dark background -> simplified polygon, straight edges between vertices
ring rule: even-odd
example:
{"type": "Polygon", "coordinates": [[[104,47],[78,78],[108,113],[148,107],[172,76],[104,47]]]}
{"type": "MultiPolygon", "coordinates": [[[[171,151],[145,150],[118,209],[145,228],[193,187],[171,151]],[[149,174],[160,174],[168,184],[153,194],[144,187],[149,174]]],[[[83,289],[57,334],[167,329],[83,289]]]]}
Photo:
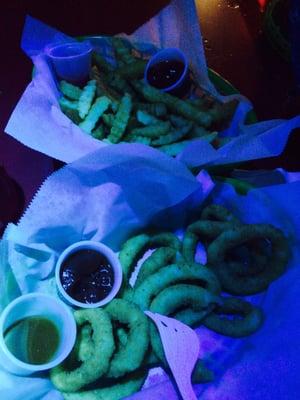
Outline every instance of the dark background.
{"type": "MultiPolygon", "coordinates": [[[[11,177],[16,180],[24,192],[25,204],[28,204],[37,189],[45,178],[53,171],[54,165],[51,158],[27,148],[2,132],[14,107],[31,78],[32,64],[20,48],[21,35],[26,14],[33,16],[69,35],[131,33],[155,14],[170,1],[159,0],[129,0],[125,1],[105,0],[80,1],[72,0],[32,1],[11,0],[0,2],[0,43],[1,47],[0,96],[0,163],[11,177]]],[[[243,94],[252,101],[259,120],[279,118],[287,118],[300,114],[299,97],[296,92],[291,64],[281,59],[266,39],[262,27],[263,7],[268,0],[196,0],[197,7],[205,46],[208,65],[232,83],[243,94]]],[[[294,131],[283,154],[279,157],[247,163],[246,168],[256,169],[261,168],[269,169],[282,167],[290,171],[300,170],[299,147],[300,143],[298,131],[294,131]]],[[[0,220],[6,218],[11,219],[16,218],[16,193],[11,191],[0,199],[0,220]]],[[[23,207],[23,201],[19,199],[19,210],[23,207]]]]}

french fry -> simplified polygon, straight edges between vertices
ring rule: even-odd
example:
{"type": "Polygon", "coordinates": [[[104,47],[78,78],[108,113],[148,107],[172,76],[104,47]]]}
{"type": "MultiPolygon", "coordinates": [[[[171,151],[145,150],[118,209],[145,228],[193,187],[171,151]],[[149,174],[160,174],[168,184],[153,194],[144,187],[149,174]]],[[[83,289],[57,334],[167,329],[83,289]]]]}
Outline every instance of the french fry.
{"type": "Polygon", "coordinates": [[[92,136],[96,139],[101,140],[105,138],[105,129],[103,125],[102,124],[100,125],[92,131],[92,136]]]}
{"type": "Polygon", "coordinates": [[[98,67],[98,69],[106,73],[108,73],[114,70],[114,67],[110,64],[98,53],[94,51],[92,53],[92,63],[98,67]]]}
{"type": "Polygon", "coordinates": [[[157,138],[163,135],[166,135],[171,129],[171,125],[169,121],[160,121],[162,122],[156,124],[132,129],[130,133],[129,132],[129,137],[136,136],[142,136],[152,138],[157,138]]]}
{"type": "Polygon", "coordinates": [[[96,81],[94,80],[90,80],[85,87],[84,87],[78,100],[78,107],[79,115],[82,119],[83,118],[87,115],[92,104],[94,97],[96,93],[96,81]]]}
{"type": "Polygon", "coordinates": [[[143,77],[145,68],[147,63],[147,60],[137,59],[135,61],[130,63],[131,64],[126,64],[116,69],[116,73],[120,76],[127,79],[139,79],[143,77]]]}
{"type": "Polygon", "coordinates": [[[99,96],[104,95],[108,97],[114,103],[118,104],[121,98],[121,96],[115,91],[109,87],[105,81],[101,78],[101,74],[96,66],[93,66],[91,70],[91,77],[96,81],[97,91],[97,95],[99,96]]]}
{"type": "Polygon", "coordinates": [[[131,96],[127,93],[126,93],[121,100],[116,116],[113,122],[108,139],[111,143],[118,143],[121,139],[125,132],[129,119],[132,108],[132,103],[131,96]]]}
{"type": "Polygon", "coordinates": [[[103,97],[98,97],[92,106],[89,112],[84,121],[82,121],[79,125],[81,129],[90,134],[96,125],[99,119],[102,115],[108,108],[111,103],[110,99],[105,96],[101,96],[103,97]]]}
{"type": "Polygon", "coordinates": [[[208,127],[212,124],[213,120],[212,116],[210,114],[201,111],[196,108],[183,100],[180,99],[167,93],[164,93],[157,89],[140,81],[133,81],[132,84],[136,90],[142,94],[146,100],[154,103],[159,102],[163,103],[172,111],[180,115],[181,115],[189,120],[197,122],[200,126],[208,127]]]}
{"type": "Polygon", "coordinates": [[[191,129],[192,128],[192,124],[190,121],[190,123],[180,128],[181,129],[172,130],[169,134],[161,136],[157,139],[153,140],[151,144],[154,146],[159,146],[173,143],[183,139],[188,133],[191,129]]]}
{"type": "Polygon", "coordinates": [[[143,136],[132,136],[132,137],[129,141],[129,142],[140,143],[146,145],[151,145],[151,138],[143,136]]]}
{"type": "Polygon", "coordinates": [[[108,113],[104,113],[102,116],[103,121],[107,127],[108,126],[110,128],[112,127],[114,119],[115,118],[113,114],[109,113],[108,115],[108,113]]]}
{"type": "Polygon", "coordinates": [[[125,43],[122,39],[117,37],[113,37],[112,39],[112,43],[114,48],[116,57],[120,64],[124,65],[125,64],[129,64],[134,62],[135,60],[134,56],[132,55],[131,50],[125,43]]]}
{"type": "Polygon", "coordinates": [[[67,115],[75,124],[79,124],[82,121],[79,115],[78,110],[78,102],[76,101],[72,101],[62,96],[62,97],[59,98],[59,102],[61,109],[65,115],[67,115]]]}
{"type": "Polygon", "coordinates": [[[145,111],[157,117],[162,117],[167,115],[167,108],[165,104],[161,103],[147,103],[135,102],[133,103],[133,107],[136,111],[137,110],[145,111]]]}
{"type": "Polygon", "coordinates": [[[72,84],[71,84],[64,80],[63,80],[59,82],[59,87],[63,95],[67,97],[72,100],[79,100],[80,96],[81,96],[82,90],[78,87],[72,84]]]}
{"type": "Polygon", "coordinates": [[[154,116],[146,112],[147,111],[138,110],[136,114],[137,118],[137,119],[141,124],[146,125],[150,125],[159,124],[161,121],[154,116]]]}

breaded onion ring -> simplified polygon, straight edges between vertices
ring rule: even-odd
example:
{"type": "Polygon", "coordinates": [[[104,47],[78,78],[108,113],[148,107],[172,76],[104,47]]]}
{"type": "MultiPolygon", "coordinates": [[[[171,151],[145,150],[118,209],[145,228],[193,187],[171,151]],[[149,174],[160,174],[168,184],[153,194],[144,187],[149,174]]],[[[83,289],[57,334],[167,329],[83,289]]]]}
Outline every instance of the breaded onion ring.
{"type": "Polygon", "coordinates": [[[221,205],[213,204],[206,207],[202,210],[201,217],[202,220],[219,221],[226,222],[230,222],[235,224],[239,224],[240,222],[238,218],[234,216],[231,212],[221,205]]]}
{"type": "Polygon", "coordinates": [[[147,376],[147,372],[142,370],[123,378],[115,384],[108,387],[99,388],[94,390],[82,391],[75,393],[62,393],[65,400],[119,400],[131,395],[139,390],[142,386],[147,376]]]}
{"type": "Polygon", "coordinates": [[[194,262],[197,245],[198,241],[201,240],[205,241],[214,239],[220,235],[223,232],[232,228],[234,223],[230,222],[207,221],[200,220],[188,226],[183,239],[182,252],[184,259],[190,262],[194,262]]]}
{"type": "MultiPolygon", "coordinates": [[[[157,312],[166,316],[174,314],[180,308],[189,306],[194,310],[201,312],[205,315],[211,311],[211,307],[219,302],[219,298],[203,288],[191,285],[183,284],[180,284],[168,287],[159,293],[152,302],[150,308],[151,312],[157,312]]],[[[150,336],[152,348],[155,354],[163,363],[166,368],[168,365],[166,361],[162,344],[155,323],[150,323],[150,336]]],[[[193,382],[207,382],[213,380],[213,373],[206,368],[201,360],[198,360],[194,369],[192,377],[193,382]]]]}
{"type": "MultiPolygon", "coordinates": [[[[170,316],[174,314],[178,310],[182,308],[191,307],[193,310],[198,311],[211,312],[211,306],[217,304],[220,298],[205,289],[193,285],[183,284],[179,284],[168,287],[160,292],[153,300],[150,307],[150,311],[159,313],[163,315],[170,316]]],[[[164,352],[158,332],[155,325],[151,323],[150,328],[150,332],[151,344],[155,354],[160,360],[164,361],[165,359],[164,352]]]]}
{"type": "Polygon", "coordinates": [[[143,263],[138,274],[137,279],[134,286],[135,288],[139,286],[147,277],[156,272],[163,267],[168,265],[174,263],[176,259],[176,249],[169,247],[162,247],[155,250],[143,263]]]}
{"type": "Polygon", "coordinates": [[[120,345],[118,351],[113,356],[111,360],[109,369],[107,373],[107,377],[117,378],[135,370],[140,367],[141,364],[148,349],[149,341],[149,323],[145,314],[134,304],[122,299],[114,299],[105,307],[105,311],[109,314],[112,320],[122,324],[126,324],[129,328],[129,332],[127,336],[126,344],[124,346],[120,345]]]}
{"type": "Polygon", "coordinates": [[[145,279],[138,288],[133,290],[132,301],[136,304],[143,310],[147,310],[150,306],[152,299],[160,292],[167,287],[176,283],[193,282],[195,285],[202,286],[209,289],[212,293],[218,293],[220,288],[219,283],[214,274],[207,268],[199,264],[190,265],[184,264],[181,265],[177,264],[170,265],[163,268],[159,271],[145,279]]]}
{"type": "Polygon", "coordinates": [[[50,377],[55,387],[61,391],[66,392],[75,392],[98,379],[108,371],[110,360],[115,347],[112,329],[112,325],[108,314],[104,310],[98,309],[84,309],[82,310],[75,311],[74,315],[77,323],[80,326],[87,323],[91,325],[93,331],[92,338],[93,351],[90,357],[86,357],[85,361],[77,368],[71,371],[64,368],[64,363],[57,366],[50,371],[50,377]]]}
{"type": "Polygon", "coordinates": [[[229,293],[236,295],[249,295],[258,293],[267,289],[271,282],[279,277],[285,271],[290,255],[288,243],[286,238],[280,230],[268,224],[252,224],[248,225],[237,226],[233,229],[224,232],[211,243],[207,250],[207,263],[216,273],[221,283],[223,289],[229,293]],[[266,262],[265,268],[255,274],[241,275],[238,272],[227,266],[225,258],[228,251],[254,239],[266,239],[271,242],[272,248],[267,264],[266,262]]]}
{"type": "Polygon", "coordinates": [[[263,312],[259,308],[244,300],[237,298],[223,298],[223,304],[216,307],[214,311],[206,317],[202,322],[206,327],[220,334],[237,338],[247,336],[253,333],[259,329],[263,322],[263,312]],[[232,316],[236,315],[240,317],[232,319],[221,316],[225,314],[225,315],[232,316]]]}
{"type": "Polygon", "coordinates": [[[179,251],[181,247],[181,243],[177,237],[173,234],[168,232],[154,235],[142,234],[133,237],[126,241],[122,247],[119,256],[120,262],[122,266],[123,272],[124,281],[128,282],[131,272],[141,255],[151,248],[159,247],[163,247],[167,246],[179,251]]]}

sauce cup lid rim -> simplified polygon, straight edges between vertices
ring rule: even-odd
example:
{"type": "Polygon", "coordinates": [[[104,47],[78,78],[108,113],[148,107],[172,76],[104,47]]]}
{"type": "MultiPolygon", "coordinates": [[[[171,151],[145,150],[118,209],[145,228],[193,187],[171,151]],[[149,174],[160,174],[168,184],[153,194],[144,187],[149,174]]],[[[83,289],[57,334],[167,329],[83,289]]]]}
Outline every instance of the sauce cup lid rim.
{"type": "Polygon", "coordinates": [[[86,41],[82,42],[78,42],[76,41],[72,42],[67,41],[69,42],[60,42],[52,43],[46,46],[45,48],[45,52],[50,58],[57,59],[68,59],[75,58],[86,55],[86,54],[90,53],[93,49],[93,47],[90,42],[86,41]],[[62,48],[66,46],[72,46],[80,48],[82,48],[82,51],[77,54],[67,55],[56,55],[51,53],[58,48],[62,48]]]}

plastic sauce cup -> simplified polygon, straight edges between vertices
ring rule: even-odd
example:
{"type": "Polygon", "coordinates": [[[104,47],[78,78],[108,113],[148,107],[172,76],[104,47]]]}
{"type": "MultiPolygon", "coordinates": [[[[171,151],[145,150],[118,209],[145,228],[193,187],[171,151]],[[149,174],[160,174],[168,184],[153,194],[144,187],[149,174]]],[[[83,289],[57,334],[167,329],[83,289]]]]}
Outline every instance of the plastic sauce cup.
{"type": "Polygon", "coordinates": [[[88,78],[91,65],[91,55],[93,47],[89,42],[85,41],[86,42],[77,42],[59,43],[48,45],[45,50],[47,55],[51,61],[57,76],[61,79],[74,83],[80,83],[86,81],[88,78]]]}
{"type": "Polygon", "coordinates": [[[190,87],[189,70],[188,66],[188,62],[184,53],[180,49],[176,48],[167,48],[159,51],[152,56],[149,60],[146,66],[144,73],[144,79],[147,84],[151,84],[148,79],[149,75],[149,69],[154,66],[162,62],[169,61],[180,61],[183,65],[183,69],[182,73],[176,82],[168,86],[163,87],[158,89],[160,90],[178,96],[182,96],[186,94],[190,87]]]}
{"type": "Polygon", "coordinates": [[[10,372],[17,375],[26,376],[38,372],[50,369],[61,363],[70,353],[74,345],[76,337],[76,323],[73,315],[70,309],[61,301],[49,295],[35,292],[30,294],[24,295],[17,298],[13,301],[5,308],[0,317],[0,362],[1,366],[10,372]],[[20,360],[11,352],[6,343],[4,335],[6,331],[16,323],[28,317],[42,317],[53,323],[59,332],[59,339],[57,348],[50,361],[44,364],[31,364],[20,360]]]}
{"type": "MultiPolygon", "coordinates": [[[[117,294],[121,286],[122,280],[122,268],[118,258],[117,254],[113,252],[110,248],[102,243],[94,241],[81,241],[73,244],[64,250],[59,257],[56,265],[56,269],[55,273],[56,281],[57,288],[60,296],[66,303],[72,306],[83,308],[95,308],[103,306],[112,300],[117,294]],[[112,268],[114,275],[114,282],[110,291],[106,297],[100,301],[94,303],[90,302],[89,303],[81,302],[75,299],[68,294],[64,288],[61,281],[60,276],[61,268],[66,258],[80,250],[93,250],[98,252],[102,255],[106,257],[110,264],[112,268]]],[[[84,270],[84,263],[82,266],[84,270]]]]}

